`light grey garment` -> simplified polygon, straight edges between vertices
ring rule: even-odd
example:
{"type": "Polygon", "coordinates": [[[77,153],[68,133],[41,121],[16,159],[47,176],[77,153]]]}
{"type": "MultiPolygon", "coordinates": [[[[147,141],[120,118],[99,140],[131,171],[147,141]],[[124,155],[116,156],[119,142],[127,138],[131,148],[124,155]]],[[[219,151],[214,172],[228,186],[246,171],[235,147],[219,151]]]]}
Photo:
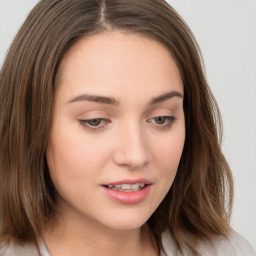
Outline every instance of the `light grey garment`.
{"type": "MultiPolygon", "coordinates": [[[[162,239],[163,245],[165,252],[162,251],[160,256],[190,256],[194,255],[199,256],[256,256],[256,254],[249,243],[235,231],[231,230],[228,238],[221,236],[216,237],[210,241],[199,241],[195,242],[195,240],[191,239],[191,246],[184,247],[182,252],[179,252],[174,240],[168,231],[164,232],[162,239]],[[193,248],[193,253],[191,252],[191,248],[193,248]]],[[[46,247],[43,241],[41,240],[38,247],[34,244],[29,243],[20,245],[16,243],[12,243],[8,246],[0,246],[0,256],[51,256],[46,247]]],[[[186,239],[189,241],[190,237],[186,235],[186,239]]]]}
{"type": "Polygon", "coordinates": [[[30,242],[32,243],[17,243],[13,242],[11,243],[7,246],[0,246],[0,256],[51,256],[48,250],[43,241],[44,240],[40,240],[37,244],[30,242]]]}
{"type": "Polygon", "coordinates": [[[37,247],[34,243],[21,243],[23,244],[13,242],[7,245],[1,245],[0,250],[0,256],[41,256],[37,247]]]}
{"type": "Polygon", "coordinates": [[[223,236],[217,236],[209,240],[199,240],[193,239],[192,235],[184,235],[188,245],[182,248],[182,252],[178,251],[177,245],[172,237],[167,230],[165,231],[162,237],[162,241],[164,249],[166,253],[162,252],[161,256],[205,256],[256,256],[256,254],[251,245],[243,237],[233,230],[231,229],[227,238],[223,236]]]}

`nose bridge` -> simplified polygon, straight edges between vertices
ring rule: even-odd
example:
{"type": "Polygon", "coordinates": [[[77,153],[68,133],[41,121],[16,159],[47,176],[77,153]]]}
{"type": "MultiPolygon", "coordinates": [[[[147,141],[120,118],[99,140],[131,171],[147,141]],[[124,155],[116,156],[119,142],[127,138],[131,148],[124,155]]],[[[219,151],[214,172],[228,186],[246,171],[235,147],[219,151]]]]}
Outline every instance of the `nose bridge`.
{"type": "Polygon", "coordinates": [[[131,120],[127,120],[120,125],[117,138],[116,137],[117,142],[117,146],[115,154],[115,160],[117,164],[129,166],[131,168],[138,168],[144,165],[150,161],[150,152],[147,146],[147,142],[145,133],[143,131],[143,127],[141,126],[139,121],[133,120],[129,119],[131,120]]]}

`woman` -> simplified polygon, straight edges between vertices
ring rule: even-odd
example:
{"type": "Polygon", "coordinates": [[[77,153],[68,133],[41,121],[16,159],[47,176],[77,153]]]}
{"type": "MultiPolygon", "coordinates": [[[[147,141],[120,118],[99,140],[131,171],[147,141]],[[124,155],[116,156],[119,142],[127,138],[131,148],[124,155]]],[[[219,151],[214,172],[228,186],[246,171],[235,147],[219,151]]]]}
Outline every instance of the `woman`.
{"type": "Polygon", "coordinates": [[[250,245],[229,226],[233,192],[231,172],[220,149],[221,127],[219,111],[205,79],[201,63],[199,48],[190,30],[176,12],[164,1],[144,0],[140,1],[130,0],[105,1],[101,0],[42,0],[33,9],[14,40],[2,69],[0,78],[1,122],[0,133],[1,143],[0,166],[1,184],[1,251],[0,255],[211,255],[255,255],[250,245]]]}

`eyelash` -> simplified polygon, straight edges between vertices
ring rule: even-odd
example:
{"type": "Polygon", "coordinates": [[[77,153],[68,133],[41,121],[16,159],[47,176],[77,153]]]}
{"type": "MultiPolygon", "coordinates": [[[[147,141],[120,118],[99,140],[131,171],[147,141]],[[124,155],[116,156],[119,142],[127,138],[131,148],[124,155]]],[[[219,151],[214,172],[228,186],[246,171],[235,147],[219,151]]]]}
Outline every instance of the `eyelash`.
{"type": "MultiPolygon", "coordinates": [[[[104,128],[106,124],[106,123],[110,122],[106,119],[104,118],[94,118],[92,119],[86,119],[84,120],[80,119],[79,121],[82,126],[90,130],[95,131],[99,130],[104,128]],[[97,125],[92,125],[88,123],[93,121],[99,121],[99,124],[97,125]]],[[[158,118],[164,118],[164,123],[162,124],[157,124],[154,122],[157,127],[161,129],[167,129],[171,127],[176,120],[177,119],[173,116],[158,116],[154,117],[147,120],[155,120],[158,118]]]]}
{"type": "Polygon", "coordinates": [[[171,127],[176,120],[177,119],[173,116],[158,116],[151,118],[148,120],[153,120],[159,118],[164,118],[164,124],[155,124],[160,128],[167,129],[171,127]]]}
{"type": "Polygon", "coordinates": [[[100,121],[100,123],[105,122],[103,123],[107,122],[107,119],[103,118],[92,118],[94,119],[79,120],[80,123],[83,127],[93,130],[97,131],[95,130],[101,129],[105,127],[105,125],[99,126],[88,125],[88,122],[93,121],[100,121]]]}

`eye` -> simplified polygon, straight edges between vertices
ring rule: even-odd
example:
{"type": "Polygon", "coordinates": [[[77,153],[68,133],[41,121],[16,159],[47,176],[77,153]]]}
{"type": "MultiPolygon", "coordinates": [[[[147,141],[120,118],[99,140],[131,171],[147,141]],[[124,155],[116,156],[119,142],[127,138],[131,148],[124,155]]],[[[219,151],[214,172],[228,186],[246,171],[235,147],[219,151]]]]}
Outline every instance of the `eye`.
{"type": "Polygon", "coordinates": [[[107,121],[106,119],[102,118],[92,118],[94,119],[80,120],[79,119],[80,124],[85,127],[93,129],[100,128],[102,128],[105,124],[107,121]]]}
{"type": "Polygon", "coordinates": [[[176,119],[174,116],[158,116],[156,117],[150,118],[149,121],[160,127],[167,128],[171,126],[173,124],[176,119]]]}

